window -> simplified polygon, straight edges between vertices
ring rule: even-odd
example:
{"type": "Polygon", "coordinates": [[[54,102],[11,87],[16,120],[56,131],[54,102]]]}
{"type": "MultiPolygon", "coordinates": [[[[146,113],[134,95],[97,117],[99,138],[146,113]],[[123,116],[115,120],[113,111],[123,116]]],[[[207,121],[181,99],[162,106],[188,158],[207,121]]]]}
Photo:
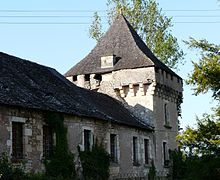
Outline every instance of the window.
{"type": "Polygon", "coordinates": [[[51,154],[53,147],[53,136],[52,129],[48,126],[43,126],[43,156],[45,157],[49,157],[51,154]]]}
{"type": "Polygon", "coordinates": [[[22,159],[23,157],[23,123],[17,122],[12,122],[12,157],[15,159],[22,159]]]}
{"type": "Polygon", "coordinates": [[[74,82],[77,81],[77,75],[75,75],[74,74],[73,79],[74,82]]]}
{"type": "Polygon", "coordinates": [[[90,81],[90,74],[85,74],[84,79],[86,81],[90,81]]]}
{"type": "Polygon", "coordinates": [[[101,68],[109,68],[113,67],[116,62],[116,56],[114,55],[110,55],[112,56],[107,56],[101,57],[101,68]]]}
{"type": "Polygon", "coordinates": [[[84,129],[84,150],[87,151],[91,150],[92,142],[91,134],[91,130],[84,129]]]}
{"type": "Polygon", "coordinates": [[[167,142],[163,142],[163,154],[164,166],[167,166],[169,163],[168,150],[167,146],[167,142]]]}
{"type": "Polygon", "coordinates": [[[111,161],[113,162],[117,162],[118,161],[117,152],[117,135],[115,134],[110,134],[110,151],[111,161]]]}
{"type": "Polygon", "coordinates": [[[95,74],[94,79],[101,81],[102,79],[102,75],[100,74],[95,74]]]}
{"type": "Polygon", "coordinates": [[[167,103],[165,103],[164,106],[164,115],[165,125],[169,125],[169,120],[168,107],[167,103]]]}
{"type": "Polygon", "coordinates": [[[137,137],[133,137],[133,162],[134,164],[138,164],[138,144],[137,137]]]}
{"type": "Polygon", "coordinates": [[[144,139],[144,160],[145,164],[149,164],[149,139],[144,139]]]}

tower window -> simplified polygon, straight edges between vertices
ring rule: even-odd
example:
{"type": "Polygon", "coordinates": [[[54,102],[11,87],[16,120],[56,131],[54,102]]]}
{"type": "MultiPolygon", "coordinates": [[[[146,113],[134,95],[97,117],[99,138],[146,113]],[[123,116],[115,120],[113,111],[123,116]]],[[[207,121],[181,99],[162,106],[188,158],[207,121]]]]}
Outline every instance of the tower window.
{"type": "Polygon", "coordinates": [[[90,81],[90,74],[85,74],[84,78],[86,82],[87,81],[90,81]]]}
{"type": "Polygon", "coordinates": [[[102,75],[100,74],[95,74],[94,79],[101,81],[102,79],[102,75]]]}
{"type": "Polygon", "coordinates": [[[77,81],[77,75],[74,75],[73,77],[73,81],[77,81]]]}
{"type": "Polygon", "coordinates": [[[164,117],[165,125],[169,125],[169,115],[168,106],[166,102],[164,105],[164,117]]]}
{"type": "Polygon", "coordinates": [[[169,162],[168,150],[167,146],[167,142],[163,142],[163,154],[164,166],[168,166],[169,162]]]}

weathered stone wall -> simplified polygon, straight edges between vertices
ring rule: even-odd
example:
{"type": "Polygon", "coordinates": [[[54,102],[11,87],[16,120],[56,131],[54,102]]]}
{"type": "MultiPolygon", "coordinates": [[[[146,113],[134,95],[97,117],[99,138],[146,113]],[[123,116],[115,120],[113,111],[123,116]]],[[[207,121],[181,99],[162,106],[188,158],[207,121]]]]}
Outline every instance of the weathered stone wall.
{"type": "MultiPolygon", "coordinates": [[[[123,102],[124,106],[129,109],[132,113],[142,121],[152,125],[155,127],[155,132],[154,137],[155,141],[154,145],[155,153],[155,157],[153,157],[157,170],[165,172],[168,170],[164,165],[163,142],[167,142],[167,148],[172,150],[176,148],[177,144],[175,140],[178,130],[178,115],[177,106],[181,99],[183,88],[182,80],[180,77],[174,76],[160,69],[155,69],[155,67],[146,67],[148,68],[127,69],[115,71],[106,74],[102,74],[102,80],[97,88],[99,92],[105,93],[123,102]],[[165,103],[167,107],[167,115],[168,124],[165,123],[165,103]]],[[[91,77],[90,82],[90,87],[84,86],[85,88],[92,89],[94,82],[91,77]]],[[[127,137],[131,133],[127,131],[127,135],[122,135],[125,141],[127,137]]],[[[127,150],[126,153],[130,153],[127,150]]]]}
{"type": "Polygon", "coordinates": [[[22,162],[26,163],[25,164],[25,168],[27,171],[36,172],[41,171],[43,170],[42,161],[41,163],[43,152],[43,132],[42,127],[43,121],[41,113],[39,112],[30,111],[19,108],[11,108],[1,107],[0,110],[0,130],[1,136],[0,147],[0,153],[6,152],[10,158],[12,154],[12,122],[19,122],[23,123],[23,157],[22,162]]]}
{"type": "MultiPolygon", "coordinates": [[[[68,130],[67,136],[68,140],[69,149],[75,154],[75,159],[77,165],[78,161],[78,156],[77,145],[83,150],[83,132],[85,128],[91,130],[95,140],[96,139],[100,142],[102,142],[107,151],[110,152],[110,134],[112,133],[117,135],[117,143],[118,163],[111,164],[110,172],[112,176],[120,174],[143,174],[143,172],[147,173],[149,170],[149,165],[144,165],[144,138],[149,139],[150,145],[150,159],[153,159],[155,155],[154,152],[154,146],[153,136],[152,132],[121,125],[113,124],[103,121],[90,118],[86,118],[74,116],[64,115],[65,120],[64,122],[68,130]],[[132,159],[133,157],[132,150],[133,152],[133,143],[132,145],[133,136],[138,137],[138,149],[139,165],[134,167],[132,159]]],[[[43,133],[44,117],[44,113],[40,111],[36,111],[19,108],[10,108],[1,106],[0,111],[0,148],[0,153],[5,152],[11,157],[12,149],[12,121],[25,123],[23,125],[23,151],[24,157],[22,161],[25,162],[25,167],[26,171],[33,172],[40,172],[44,171],[43,158],[43,133]]]]}
{"type": "Polygon", "coordinates": [[[110,172],[112,176],[114,175],[131,173],[132,174],[143,174],[143,172],[147,173],[150,167],[144,164],[144,147],[143,142],[144,138],[149,139],[150,145],[150,158],[152,159],[154,156],[154,151],[153,136],[152,132],[144,130],[138,130],[134,128],[129,127],[96,120],[92,120],[87,118],[83,118],[68,116],[70,117],[66,117],[66,124],[68,128],[68,138],[69,146],[72,152],[77,155],[78,154],[77,150],[77,146],[82,147],[83,145],[83,129],[87,129],[91,130],[94,136],[94,139],[98,139],[99,142],[102,142],[108,152],[110,153],[110,134],[112,133],[117,135],[118,139],[118,155],[119,159],[118,163],[111,164],[110,172]],[[132,145],[133,136],[138,137],[139,155],[139,166],[134,166],[132,158],[133,144],[132,145]]]}

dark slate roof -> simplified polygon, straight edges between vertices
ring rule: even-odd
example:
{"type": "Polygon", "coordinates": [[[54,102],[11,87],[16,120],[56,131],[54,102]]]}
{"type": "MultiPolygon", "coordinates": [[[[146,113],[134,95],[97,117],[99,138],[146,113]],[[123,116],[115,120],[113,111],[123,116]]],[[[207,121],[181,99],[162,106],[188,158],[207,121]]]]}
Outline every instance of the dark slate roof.
{"type": "Polygon", "coordinates": [[[70,69],[65,75],[66,77],[75,75],[84,74],[99,73],[103,73],[123,69],[129,69],[154,66],[164,70],[175,76],[179,76],[154,56],[154,55],[142,40],[130,24],[123,15],[120,15],[110,27],[106,33],[100,40],[92,51],[82,60],[77,64],[70,69]],[[115,64],[113,68],[101,68],[101,57],[110,55],[116,55],[120,60],[115,64]]]}
{"type": "Polygon", "coordinates": [[[79,116],[92,117],[103,120],[136,127],[148,129],[153,129],[149,126],[140,122],[131,115],[129,111],[125,108],[117,101],[106,95],[81,88],[76,86],[59,73],[54,69],[47,67],[0,52],[0,105],[19,106],[25,108],[27,108],[65,113],[79,116]]]}

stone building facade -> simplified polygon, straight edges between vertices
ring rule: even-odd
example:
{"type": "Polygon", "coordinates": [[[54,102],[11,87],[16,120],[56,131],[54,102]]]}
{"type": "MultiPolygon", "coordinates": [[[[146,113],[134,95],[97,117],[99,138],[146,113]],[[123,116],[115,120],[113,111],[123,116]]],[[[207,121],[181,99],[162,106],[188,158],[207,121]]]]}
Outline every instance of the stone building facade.
{"type": "Polygon", "coordinates": [[[45,119],[46,113],[57,113],[63,116],[65,125],[67,129],[68,147],[75,155],[77,162],[77,145],[83,150],[89,150],[94,143],[94,139],[98,139],[103,142],[106,149],[112,157],[110,172],[112,177],[127,176],[146,177],[153,161],[158,173],[163,172],[163,176],[167,174],[170,166],[169,151],[177,147],[175,139],[178,129],[178,115],[182,98],[182,79],[153,55],[122,14],[117,19],[92,51],[81,61],[63,76],[53,69],[0,52],[0,153],[6,152],[14,165],[24,162],[25,170],[31,172],[40,172],[44,171],[43,159],[50,149],[54,138],[49,129],[45,119]]]}
{"type": "Polygon", "coordinates": [[[167,173],[171,163],[169,157],[169,150],[173,150],[177,148],[176,137],[178,130],[178,116],[180,112],[180,105],[182,101],[182,87],[183,85],[181,77],[174,72],[159,60],[153,54],[137,34],[130,24],[122,14],[115,21],[106,33],[100,40],[92,51],[81,61],[74,66],[65,74],[66,78],[78,86],[104,93],[122,102],[124,106],[144,124],[147,124],[154,127],[153,138],[150,140],[153,142],[152,155],[152,161],[154,161],[157,171],[167,173]]]}
{"type": "Polygon", "coordinates": [[[154,128],[150,125],[141,121],[137,118],[119,101],[105,94],[91,91],[84,88],[77,87],[54,69],[12,56],[4,53],[0,53],[0,154],[6,153],[14,165],[23,165],[26,171],[35,173],[44,171],[44,161],[45,157],[53,145],[54,137],[47,123],[46,118],[48,113],[55,113],[64,116],[64,123],[67,128],[67,132],[68,148],[75,154],[76,165],[78,156],[77,145],[83,150],[91,149],[95,139],[102,141],[106,149],[112,157],[112,160],[110,169],[111,177],[125,176],[147,176],[151,161],[155,156],[154,128]]]}
{"type": "MultiPolygon", "coordinates": [[[[64,115],[64,123],[67,128],[68,147],[75,155],[77,160],[78,153],[77,149],[78,145],[83,151],[85,148],[85,131],[89,132],[91,147],[95,138],[97,138],[100,142],[102,141],[105,148],[111,155],[111,137],[115,138],[114,146],[115,150],[115,160],[111,164],[110,173],[112,177],[120,175],[134,175],[147,176],[149,170],[150,160],[155,156],[151,150],[154,146],[152,141],[153,137],[153,132],[131,127],[124,125],[120,125],[109,122],[104,122],[95,118],[82,117],[70,115],[64,115]],[[137,157],[138,166],[133,166],[133,148],[132,150],[133,137],[137,138],[137,146],[139,146],[137,157]],[[144,143],[148,142],[149,149],[145,149],[144,143]],[[146,151],[147,150],[148,157],[145,157],[146,151]],[[146,162],[147,158],[149,162],[146,162]]],[[[45,126],[47,127],[45,120],[45,111],[33,110],[29,110],[18,107],[7,107],[1,106],[0,115],[0,133],[1,137],[0,146],[0,154],[7,153],[14,165],[20,166],[24,165],[25,171],[35,173],[44,172],[45,149],[47,145],[45,141],[45,126]],[[21,137],[20,141],[22,146],[19,146],[19,133],[21,137]],[[21,125],[22,129],[16,128],[21,125]]]]}

